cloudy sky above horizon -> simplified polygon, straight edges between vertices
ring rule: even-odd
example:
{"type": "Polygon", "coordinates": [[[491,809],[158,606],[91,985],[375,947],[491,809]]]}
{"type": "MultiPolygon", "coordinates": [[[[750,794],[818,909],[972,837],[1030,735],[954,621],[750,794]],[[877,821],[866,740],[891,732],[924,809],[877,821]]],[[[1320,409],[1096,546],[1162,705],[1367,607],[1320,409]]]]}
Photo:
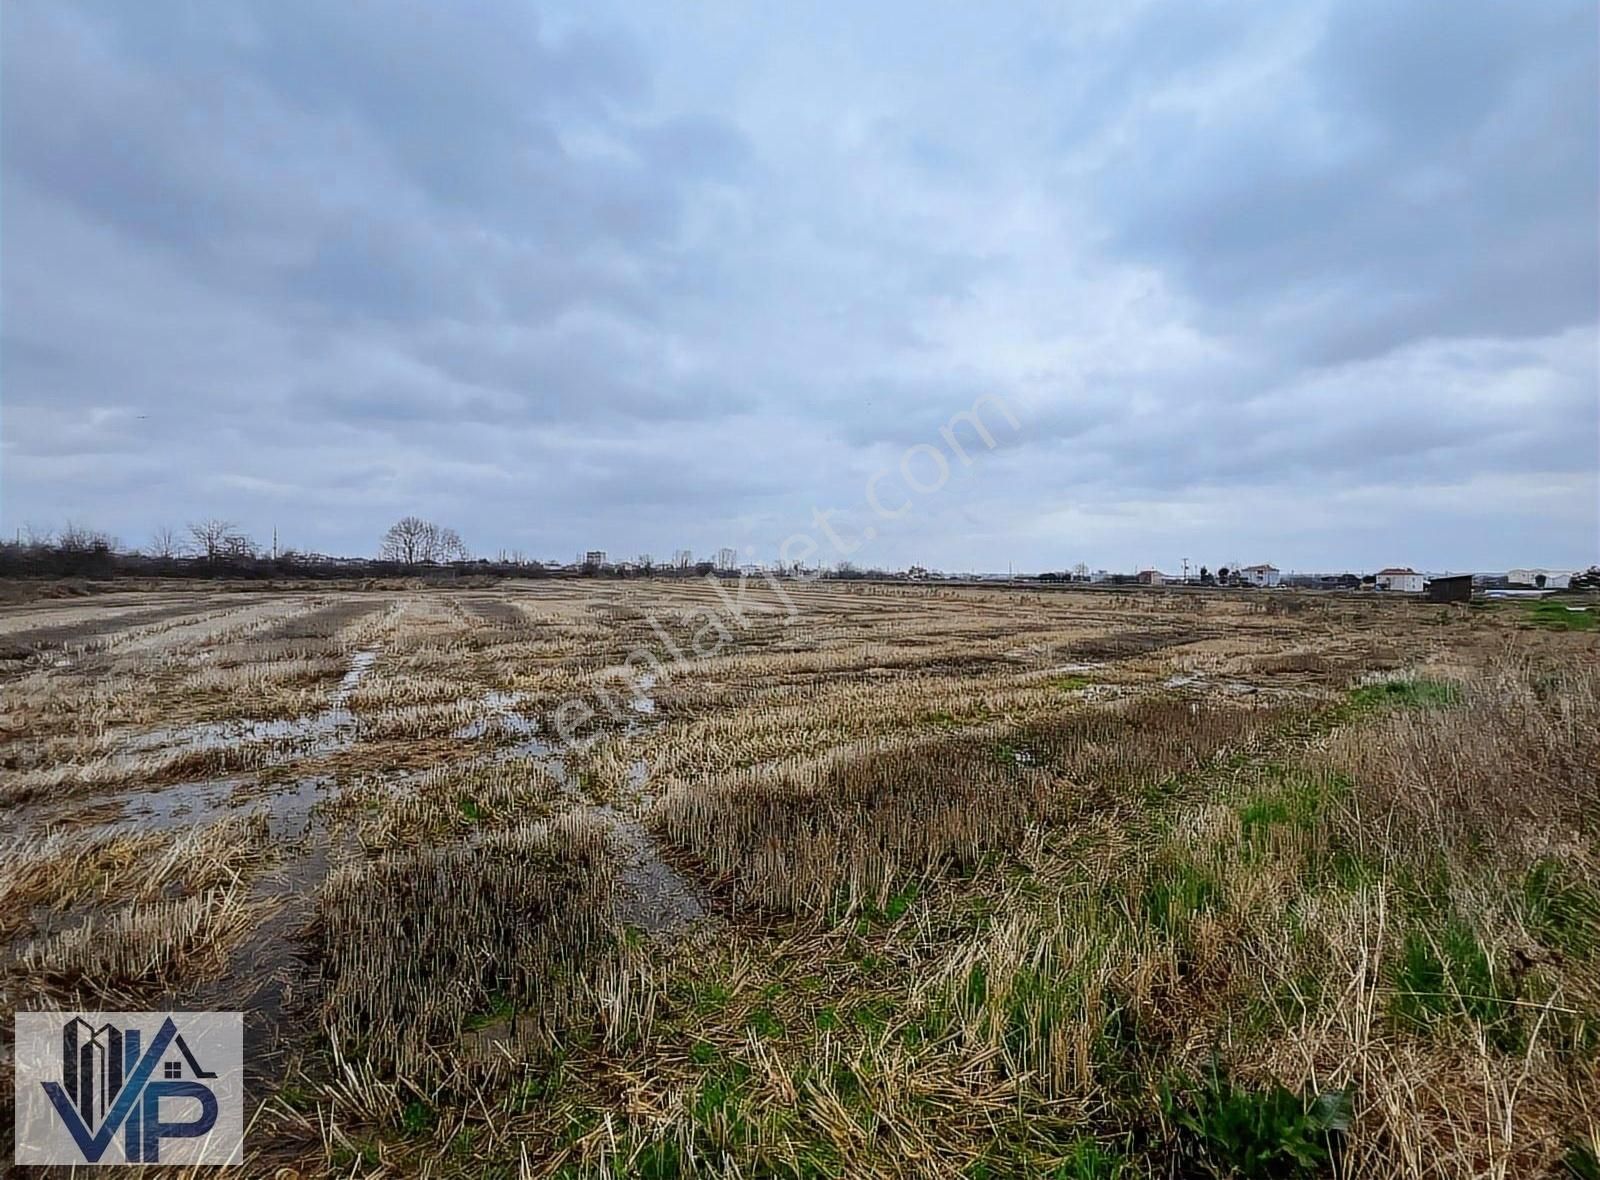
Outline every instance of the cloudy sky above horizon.
{"type": "Polygon", "coordinates": [[[859,564],[991,571],[1272,561],[1287,569],[1565,567],[1600,559],[1600,13],[1590,0],[1458,3],[790,6],[482,3],[93,4],[10,0],[0,18],[0,529],[87,523],[140,546],[157,527],[215,515],[304,550],[371,554],[387,524],[410,512],[457,527],[474,551],[566,559],[589,547],[620,557],[732,546],[765,560],[795,533],[817,540],[813,560],[840,558],[816,512],[859,564]],[[987,410],[993,450],[962,428],[970,465],[953,455],[939,428],[986,394],[1003,400],[1018,426],[987,410]]]}

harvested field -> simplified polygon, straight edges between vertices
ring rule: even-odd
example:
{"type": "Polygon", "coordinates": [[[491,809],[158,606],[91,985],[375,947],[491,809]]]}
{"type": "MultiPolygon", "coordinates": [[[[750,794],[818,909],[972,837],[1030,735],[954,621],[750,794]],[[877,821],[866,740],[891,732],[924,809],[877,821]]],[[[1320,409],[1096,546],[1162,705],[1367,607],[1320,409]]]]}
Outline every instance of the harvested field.
{"type": "Polygon", "coordinates": [[[1523,604],[1445,610],[1377,597],[685,581],[507,583],[497,588],[126,592],[0,608],[0,774],[0,1012],[51,1006],[245,1009],[254,1119],[247,1143],[250,1175],[621,1176],[1525,1176],[1600,1163],[1600,633],[1541,627],[1523,604]]]}

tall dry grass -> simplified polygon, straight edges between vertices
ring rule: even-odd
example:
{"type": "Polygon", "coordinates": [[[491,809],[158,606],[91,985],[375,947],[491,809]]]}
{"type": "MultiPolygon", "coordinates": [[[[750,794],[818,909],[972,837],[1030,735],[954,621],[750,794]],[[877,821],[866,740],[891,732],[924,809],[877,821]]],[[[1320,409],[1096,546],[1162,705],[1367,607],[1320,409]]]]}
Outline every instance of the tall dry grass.
{"type": "Polygon", "coordinates": [[[1341,734],[1329,754],[1329,764],[1349,776],[1355,785],[1348,814],[1352,837],[1379,839],[1383,846],[1413,855],[1444,848],[1480,856],[1517,855],[1592,838],[1600,821],[1600,669],[1588,662],[1541,670],[1520,662],[1501,662],[1454,687],[1461,699],[1449,708],[1395,709],[1341,734]]]}
{"type": "Polygon", "coordinates": [[[611,942],[614,869],[602,832],[591,825],[568,821],[547,825],[523,825],[491,832],[481,840],[409,850],[341,870],[328,880],[318,901],[315,935],[323,975],[320,1025],[345,1059],[359,1059],[379,1073],[434,1080],[451,1073],[464,1053],[463,1034],[475,1023],[506,1021],[520,1053],[550,1042],[561,1026],[563,1008],[588,967],[611,942]]]}
{"type": "Polygon", "coordinates": [[[940,875],[970,872],[987,854],[1015,849],[1030,826],[1050,821],[1053,809],[1083,806],[1086,796],[1152,787],[1242,746],[1281,715],[1273,710],[1164,698],[1139,701],[1126,708],[1078,709],[1026,726],[988,726],[969,732],[919,739],[883,739],[858,744],[825,757],[749,768],[699,784],[680,784],[665,793],[651,819],[660,833],[738,904],[776,912],[849,914],[864,906],[882,909],[894,895],[940,875]]]}

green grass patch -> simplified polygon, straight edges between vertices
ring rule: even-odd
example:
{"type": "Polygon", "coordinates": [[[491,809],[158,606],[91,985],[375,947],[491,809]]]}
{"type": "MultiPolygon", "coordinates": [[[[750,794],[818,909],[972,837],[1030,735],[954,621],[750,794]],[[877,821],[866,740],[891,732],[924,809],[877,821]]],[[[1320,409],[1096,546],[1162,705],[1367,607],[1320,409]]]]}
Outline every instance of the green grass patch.
{"type": "Polygon", "coordinates": [[[1186,857],[1169,857],[1154,864],[1145,885],[1142,901],[1144,916],[1152,927],[1175,939],[1183,938],[1196,917],[1202,913],[1219,909],[1223,903],[1222,888],[1215,874],[1208,868],[1186,857]]]}
{"type": "Polygon", "coordinates": [[[1136,1174],[1134,1166],[1122,1153],[1092,1138],[1084,1137],[1071,1144],[1062,1162],[1048,1174],[1052,1180],[1119,1180],[1136,1174]]]}
{"type": "Polygon", "coordinates": [[[763,1007],[755,1009],[746,1020],[746,1027],[754,1032],[759,1036],[765,1038],[776,1038],[783,1035],[784,1027],[775,1015],[768,1009],[763,1007]]]}
{"type": "Polygon", "coordinates": [[[707,981],[695,989],[695,1010],[702,1015],[709,1015],[720,1011],[726,1007],[732,996],[730,989],[719,982],[707,981]]]}
{"type": "MultiPolygon", "coordinates": [[[[895,891],[881,907],[871,901],[860,904],[856,926],[856,933],[863,937],[871,933],[873,927],[894,923],[905,915],[917,899],[920,891],[916,881],[910,881],[895,891]]],[[[834,905],[834,919],[842,918],[848,907],[848,896],[842,889],[834,905]]]]}
{"type": "Polygon", "coordinates": [[[1328,806],[1347,795],[1352,785],[1348,779],[1337,775],[1314,775],[1283,768],[1276,771],[1270,783],[1247,799],[1239,808],[1239,816],[1246,843],[1258,843],[1276,828],[1305,831],[1314,827],[1328,806]]]}
{"type": "Polygon", "coordinates": [[[516,1000],[511,996],[503,993],[495,993],[490,996],[486,1008],[467,1015],[463,1022],[463,1027],[468,1030],[479,1030],[500,1021],[513,1019],[517,1012],[516,1000]]]}
{"type": "Polygon", "coordinates": [[[427,1103],[419,1099],[409,1102],[402,1111],[399,1122],[402,1131],[409,1136],[421,1136],[431,1131],[438,1121],[437,1112],[427,1103]]]}
{"type": "Polygon", "coordinates": [[[1560,860],[1545,857],[1530,868],[1523,881],[1522,896],[1526,925],[1545,945],[1577,958],[1588,958],[1600,945],[1600,890],[1574,877],[1560,860]]]}
{"type": "Polygon", "coordinates": [[[1528,608],[1528,619],[1536,627],[1541,627],[1552,632],[1592,632],[1600,623],[1600,612],[1592,606],[1577,609],[1559,598],[1542,598],[1528,608]]]}
{"type": "Polygon", "coordinates": [[[1051,688],[1065,694],[1077,693],[1089,687],[1093,682],[1089,678],[1078,675],[1063,675],[1051,678],[1045,682],[1051,688]]]}
{"type": "Polygon", "coordinates": [[[1588,1142],[1576,1141],[1569,1146],[1563,1155],[1560,1175],[1575,1180],[1600,1180],[1600,1142],[1588,1142]]]}
{"type": "Polygon", "coordinates": [[[279,1087],[274,1096],[288,1108],[302,1112],[314,1110],[316,1106],[316,1097],[313,1092],[295,1083],[289,1082],[279,1087]]]}
{"type": "Polygon", "coordinates": [[[1481,1025],[1491,1042],[1510,1051],[1518,1047],[1522,1036],[1514,994],[1502,977],[1497,977],[1490,960],[1472,928],[1458,918],[1449,918],[1433,930],[1421,924],[1408,930],[1391,973],[1390,1017],[1402,1028],[1424,1032],[1443,1022],[1464,1018],[1481,1025]]]}
{"type": "Polygon", "coordinates": [[[869,1035],[880,1033],[893,1019],[897,1010],[894,1001],[887,997],[874,997],[852,1006],[849,1012],[849,1020],[860,1031],[869,1035]]]}
{"type": "Polygon", "coordinates": [[[997,742],[993,748],[993,753],[996,760],[1004,765],[1018,767],[1032,767],[1038,765],[1038,759],[1031,751],[1005,742],[997,742]]]}
{"type": "Polygon", "coordinates": [[[1389,680],[1361,686],[1351,691],[1348,699],[1351,706],[1360,712],[1398,708],[1443,708],[1458,704],[1462,698],[1459,686],[1448,682],[1422,678],[1389,680]]]}
{"type": "Polygon", "coordinates": [[[1569,604],[1559,599],[1543,599],[1534,603],[1529,611],[1528,617],[1535,626],[1545,629],[1567,631],[1590,631],[1600,624],[1600,612],[1593,606],[1587,606],[1581,609],[1571,609],[1569,604]]]}

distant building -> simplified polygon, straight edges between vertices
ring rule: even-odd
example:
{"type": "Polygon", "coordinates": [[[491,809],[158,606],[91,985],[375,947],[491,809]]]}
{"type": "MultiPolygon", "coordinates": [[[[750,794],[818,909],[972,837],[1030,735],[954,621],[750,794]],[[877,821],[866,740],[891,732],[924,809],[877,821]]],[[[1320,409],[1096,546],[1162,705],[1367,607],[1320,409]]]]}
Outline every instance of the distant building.
{"type": "Polygon", "coordinates": [[[1513,569],[1508,571],[1507,578],[1509,585],[1513,587],[1556,590],[1569,588],[1572,575],[1572,571],[1562,571],[1534,568],[1527,569],[1513,569]]]}
{"type": "Polygon", "coordinates": [[[607,563],[607,555],[605,551],[587,551],[585,554],[583,564],[588,566],[597,567],[604,567],[607,563]]]}
{"type": "Polygon", "coordinates": [[[1427,601],[1436,603],[1471,602],[1473,590],[1473,576],[1469,574],[1460,574],[1433,578],[1427,582],[1426,593],[1427,601]]]}
{"type": "Polygon", "coordinates": [[[1136,579],[1139,584],[1144,585],[1159,586],[1164,584],[1166,580],[1165,576],[1159,571],[1151,569],[1138,572],[1136,579]]]}
{"type": "Polygon", "coordinates": [[[1393,567],[1379,571],[1375,577],[1375,586],[1377,590],[1411,593],[1420,593],[1424,591],[1425,579],[1423,575],[1407,567],[1393,567]]]}
{"type": "Polygon", "coordinates": [[[1276,587],[1280,585],[1281,577],[1280,572],[1277,568],[1267,564],[1242,567],[1235,572],[1240,581],[1258,587],[1276,587]]]}

